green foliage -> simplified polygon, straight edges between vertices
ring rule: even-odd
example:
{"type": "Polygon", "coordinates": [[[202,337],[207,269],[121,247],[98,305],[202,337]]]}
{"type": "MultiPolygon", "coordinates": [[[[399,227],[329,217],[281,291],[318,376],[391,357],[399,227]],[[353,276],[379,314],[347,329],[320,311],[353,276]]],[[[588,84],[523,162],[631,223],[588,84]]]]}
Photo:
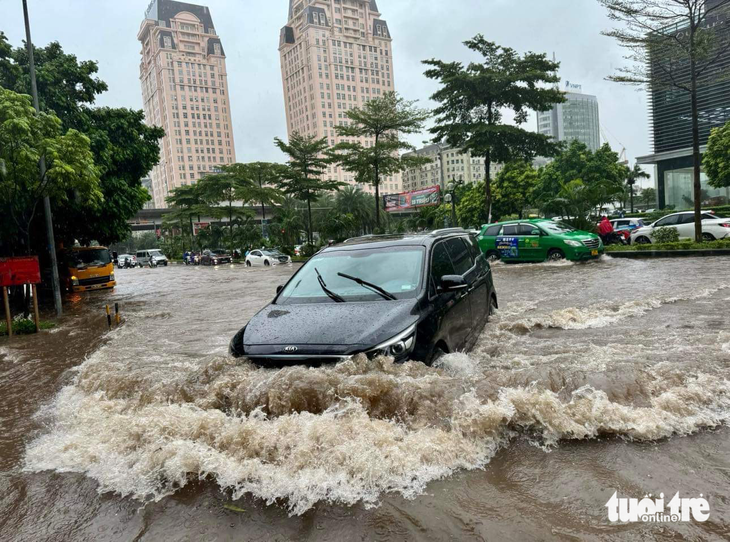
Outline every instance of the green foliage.
{"type": "Polygon", "coordinates": [[[657,202],[657,193],[655,188],[647,187],[642,190],[638,196],[638,200],[645,206],[655,206],[657,202]]]}
{"type": "Polygon", "coordinates": [[[623,184],[629,173],[629,168],[618,162],[619,156],[606,144],[593,153],[581,142],[573,141],[570,146],[558,155],[554,160],[539,171],[539,181],[534,191],[535,201],[544,212],[574,217],[570,222],[574,227],[590,231],[593,227],[593,222],[589,217],[592,212],[600,212],[601,208],[613,200],[617,194],[623,191],[623,184]]]}
{"type": "MultiPolygon", "coordinates": [[[[20,319],[12,322],[12,330],[15,335],[27,335],[36,333],[36,330],[34,321],[30,319],[20,319]]],[[[40,320],[39,325],[40,330],[48,330],[56,327],[56,323],[40,320]]],[[[5,321],[0,322],[0,336],[7,336],[7,326],[5,321]]]]}
{"type": "Polygon", "coordinates": [[[605,247],[607,252],[645,251],[703,250],[720,249],[730,249],[730,240],[719,240],[708,242],[697,243],[689,240],[667,243],[655,243],[648,245],[643,244],[623,245],[613,245],[605,247]]]}
{"type": "Polygon", "coordinates": [[[467,187],[461,194],[457,194],[457,201],[456,210],[458,223],[463,227],[469,228],[478,227],[488,222],[488,215],[486,205],[486,197],[484,187],[484,182],[478,182],[467,187]]]}
{"type": "Polygon", "coordinates": [[[539,181],[538,173],[530,163],[521,160],[507,163],[497,176],[494,183],[494,190],[495,210],[499,210],[498,217],[510,214],[515,214],[522,218],[524,210],[533,203],[533,193],[539,181]]]}
{"type": "Polygon", "coordinates": [[[679,241],[679,233],[676,228],[664,227],[659,227],[654,231],[653,235],[655,239],[656,243],[660,244],[669,243],[674,243],[679,241]]]}
{"type": "Polygon", "coordinates": [[[60,120],[54,115],[35,112],[28,97],[0,87],[0,161],[5,165],[0,171],[0,203],[7,212],[3,218],[3,239],[17,239],[19,231],[25,244],[24,252],[31,253],[31,226],[41,200],[47,195],[57,202],[67,202],[75,193],[77,198],[85,199],[90,207],[98,206],[102,200],[99,184],[98,171],[94,164],[87,137],[75,130],[63,132],[60,120]],[[44,177],[40,176],[39,165],[40,160],[45,160],[46,170],[44,177]]]}
{"type": "Polygon", "coordinates": [[[424,123],[431,114],[426,110],[416,108],[414,101],[406,101],[394,92],[387,92],[383,95],[368,100],[363,107],[356,107],[347,111],[346,115],[350,122],[344,126],[335,126],[339,136],[349,138],[367,138],[372,140],[373,144],[366,147],[361,142],[352,140],[340,143],[332,149],[337,153],[337,159],[344,169],[353,173],[357,182],[365,184],[372,184],[375,188],[375,207],[376,225],[380,227],[380,196],[379,189],[382,177],[388,177],[412,167],[416,167],[432,161],[428,158],[414,155],[400,156],[401,151],[414,150],[413,145],[401,139],[402,135],[418,133],[422,130],[424,123]]]}
{"type": "Polygon", "coordinates": [[[436,111],[436,125],[431,130],[436,141],[444,140],[451,145],[470,151],[473,156],[484,157],[486,163],[485,204],[489,215],[492,204],[490,166],[492,162],[508,163],[519,159],[530,161],[536,156],[553,156],[558,150],[558,145],[548,137],[522,128],[529,118],[529,110],[546,111],[565,100],[563,93],[552,86],[560,80],[556,74],[559,64],[548,60],[545,54],[527,53],[521,56],[515,51],[488,41],[480,34],[463,44],[483,57],[483,63],[471,63],[466,66],[458,62],[448,63],[433,59],[423,62],[430,67],[425,73],[426,77],[439,81],[442,86],[431,98],[440,104],[436,111]],[[514,123],[506,122],[502,114],[508,110],[512,115],[514,123]]]}
{"type": "Polygon", "coordinates": [[[309,243],[313,243],[313,228],[311,204],[321,195],[326,192],[339,190],[345,183],[323,178],[328,167],[334,160],[326,138],[318,139],[314,136],[304,136],[295,132],[287,143],[275,137],[275,143],[279,149],[290,157],[279,184],[284,193],[307,203],[307,230],[309,243]]]}
{"type": "Polygon", "coordinates": [[[730,121],[722,127],[713,129],[709,138],[707,145],[707,149],[703,159],[703,164],[709,179],[709,184],[715,188],[730,187],[730,121]]]}
{"type": "MultiPolygon", "coordinates": [[[[102,198],[52,198],[56,238],[60,242],[73,243],[74,239],[86,244],[93,238],[104,244],[111,244],[127,238],[130,232],[127,221],[135,215],[150,198],[140,181],[159,160],[159,139],[165,135],[162,129],[146,125],[142,111],[107,108],[93,108],[96,97],[107,90],[107,85],[96,76],[98,65],[91,61],[79,61],[76,56],[64,52],[60,44],[53,42],[46,47],[34,49],[40,107],[42,111],[53,112],[62,122],[63,130],[74,129],[88,137],[100,180],[99,188],[102,198]]],[[[25,47],[12,48],[0,31],[0,86],[25,94],[31,93],[27,51],[25,47]]]]}

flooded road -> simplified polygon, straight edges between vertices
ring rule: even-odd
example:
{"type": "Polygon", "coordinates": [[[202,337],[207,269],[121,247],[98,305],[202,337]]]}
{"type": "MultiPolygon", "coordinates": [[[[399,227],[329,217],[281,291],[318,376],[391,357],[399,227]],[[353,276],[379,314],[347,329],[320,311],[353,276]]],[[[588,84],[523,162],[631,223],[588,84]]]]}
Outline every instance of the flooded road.
{"type": "Polygon", "coordinates": [[[730,278],[727,258],[638,261],[605,258],[589,264],[494,265],[500,308],[472,352],[446,355],[437,368],[358,358],[331,367],[263,370],[226,356],[229,338],[271,299],[295,268],[164,268],[119,271],[116,291],[75,297],[61,326],[48,334],[0,341],[0,540],[632,540],[730,540],[730,358],[730,278]],[[711,512],[708,522],[610,524],[605,505],[616,490],[623,497],[642,498],[645,494],[708,498],[711,512]],[[106,334],[103,304],[119,301],[126,324],[106,334]]]}

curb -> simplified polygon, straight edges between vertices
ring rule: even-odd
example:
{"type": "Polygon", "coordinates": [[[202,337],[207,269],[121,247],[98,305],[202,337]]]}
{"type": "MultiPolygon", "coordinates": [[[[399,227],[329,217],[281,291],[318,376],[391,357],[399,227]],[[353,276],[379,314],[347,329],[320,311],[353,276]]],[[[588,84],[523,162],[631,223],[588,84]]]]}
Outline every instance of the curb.
{"type": "Polygon", "coordinates": [[[699,250],[665,250],[633,251],[611,251],[604,253],[608,256],[615,258],[644,259],[642,258],[670,258],[697,257],[730,256],[730,249],[701,249],[699,250]]]}

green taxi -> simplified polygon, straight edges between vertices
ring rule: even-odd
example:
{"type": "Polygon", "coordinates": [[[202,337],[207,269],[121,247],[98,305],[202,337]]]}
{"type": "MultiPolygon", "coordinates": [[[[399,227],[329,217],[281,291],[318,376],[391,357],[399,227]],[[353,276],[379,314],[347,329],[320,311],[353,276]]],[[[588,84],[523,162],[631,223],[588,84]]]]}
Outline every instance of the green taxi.
{"type": "Polygon", "coordinates": [[[501,259],[505,261],[524,262],[539,262],[547,260],[559,260],[566,259],[574,261],[587,260],[597,258],[604,253],[604,246],[599,236],[589,232],[577,230],[563,223],[547,219],[531,219],[527,220],[516,220],[492,224],[484,225],[477,238],[480,248],[490,260],[501,259]]]}

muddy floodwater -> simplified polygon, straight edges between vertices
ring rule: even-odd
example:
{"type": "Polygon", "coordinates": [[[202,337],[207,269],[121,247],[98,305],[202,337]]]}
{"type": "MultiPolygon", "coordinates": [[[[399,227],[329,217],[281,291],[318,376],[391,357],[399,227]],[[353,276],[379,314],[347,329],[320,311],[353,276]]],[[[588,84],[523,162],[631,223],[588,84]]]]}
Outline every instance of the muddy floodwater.
{"type": "Polygon", "coordinates": [[[471,353],[447,354],[436,368],[358,357],[331,367],[264,370],[226,356],[229,340],[273,295],[295,270],[292,266],[247,269],[239,266],[119,270],[117,290],[72,297],[60,327],[40,336],[0,339],[0,541],[450,540],[730,540],[730,259],[720,258],[636,261],[605,258],[589,264],[494,265],[500,308],[471,353]],[[646,494],[706,498],[711,506],[709,520],[658,524],[609,522],[605,504],[617,490],[620,497],[643,498],[646,494]],[[119,302],[125,325],[107,333],[103,304],[119,302]]]}

